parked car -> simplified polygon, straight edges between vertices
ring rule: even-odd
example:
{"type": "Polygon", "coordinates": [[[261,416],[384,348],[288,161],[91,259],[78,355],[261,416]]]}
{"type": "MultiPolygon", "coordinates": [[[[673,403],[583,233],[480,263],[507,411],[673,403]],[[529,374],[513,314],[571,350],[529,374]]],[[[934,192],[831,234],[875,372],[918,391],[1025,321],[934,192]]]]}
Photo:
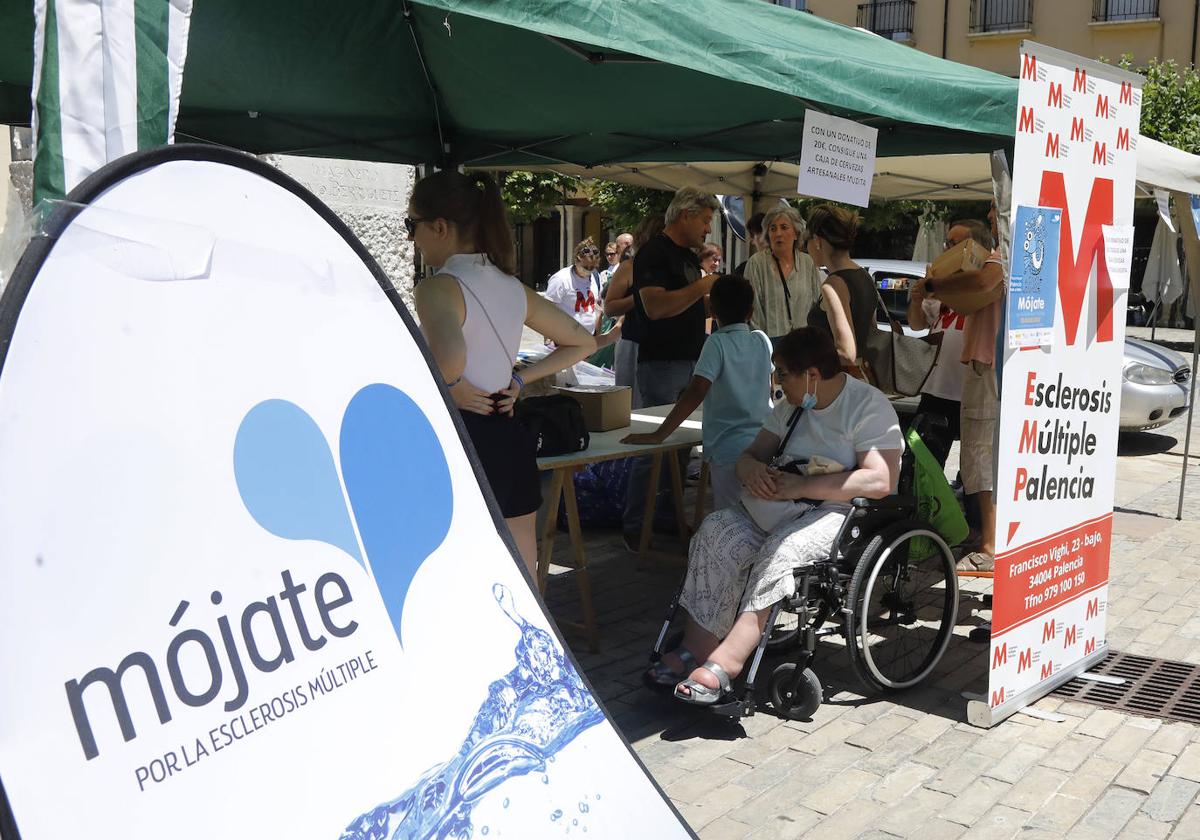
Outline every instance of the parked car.
{"type": "MultiPolygon", "coordinates": [[[[1178,352],[1140,339],[1126,338],[1122,374],[1120,431],[1134,431],[1155,429],[1187,411],[1191,371],[1190,360],[1178,352]]],[[[906,333],[920,335],[924,331],[913,331],[907,324],[908,289],[912,282],[924,276],[925,265],[912,261],[863,259],[858,261],[874,278],[890,315],[902,324],[906,333]]],[[[880,322],[879,329],[890,329],[887,324],[880,322]]]]}

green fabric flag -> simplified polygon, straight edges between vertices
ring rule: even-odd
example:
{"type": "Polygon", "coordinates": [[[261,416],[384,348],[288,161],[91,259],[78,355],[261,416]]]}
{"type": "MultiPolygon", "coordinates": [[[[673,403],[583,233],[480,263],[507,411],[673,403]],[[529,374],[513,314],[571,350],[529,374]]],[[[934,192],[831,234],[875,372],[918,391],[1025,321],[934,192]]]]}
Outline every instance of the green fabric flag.
{"type": "MultiPolygon", "coordinates": [[[[906,434],[908,446],[913,454],[915,468],[913,491],[918,501],[918,518],[925,522],[943,538],[949,546],[953,546],[965,539],[969,532],[969,527],[962,510],[942,468],[914,429],[909,429],[906,434]]],[[[936,548],[929,539],[915,538],[910,546],[911,559],[922,559],[932,555],[936,548]]]]}
{"type": "MultiPolygon", "coordinates": [[[[82,180],[108,162],[134,151],[171,142],[181,89],[183,67],[186,54],[192,0],[35,0],[31,10],[34,16],[31,118],[35,139],[34,170],[34,200],[61,199],[82,180]]],[[[14,20],[5,18],[12,29],[14,20]]]]}

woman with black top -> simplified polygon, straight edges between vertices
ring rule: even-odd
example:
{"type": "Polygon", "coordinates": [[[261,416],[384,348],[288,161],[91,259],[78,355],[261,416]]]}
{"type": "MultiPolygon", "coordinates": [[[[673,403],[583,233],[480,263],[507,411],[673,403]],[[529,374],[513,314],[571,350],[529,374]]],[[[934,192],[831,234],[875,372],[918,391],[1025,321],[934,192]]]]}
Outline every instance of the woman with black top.
{"type": "Polygon", "coordinates": [[[823,328],[832,335],[844,368],[860,378],[859,363],[868,336],[876,329],[877,294],[872,276],[849,258],[849,253],[854,244],[858,225],[858,214],[832,204],[822,204],[813,209],[808,220],[806,250],[816,265],[824,267],[829,273],[821,288],[821,304],[813,309],[809,317],[809,325],[823,328]]]}
{"type": "Polygon", "coordinates": [[[512,416],[514,402],[526,383],[551,375],[583,359],[595,349],[595,340],[574,319],[513,277],[515,252],[498,186],[486,175],[442,170],[416,183],[405,222],[410,238],[436,273],[418,284],[413,295],[422,332],[466,427],[494,496],[532,576],[536,570],[535,516],[542,499],[533,441],[512,416]],[[514,374],[513,368],[525,324],[553,341],[556,348],[544,358],[514,374]]]}
{"type": "Polygon", "coordinates": [[[780,206],[766,213],[763,220],[763,229],[768,247],[754,254],[747,263],[744,275],[754,289],[754,309],[751,320],[753,327],[766,333],[773,343],[794,329],[807,324],[810,312],[818,302],[820,282],[814,263],[799,245],[804,226],[799,213],[789,206],[780,206]]]}

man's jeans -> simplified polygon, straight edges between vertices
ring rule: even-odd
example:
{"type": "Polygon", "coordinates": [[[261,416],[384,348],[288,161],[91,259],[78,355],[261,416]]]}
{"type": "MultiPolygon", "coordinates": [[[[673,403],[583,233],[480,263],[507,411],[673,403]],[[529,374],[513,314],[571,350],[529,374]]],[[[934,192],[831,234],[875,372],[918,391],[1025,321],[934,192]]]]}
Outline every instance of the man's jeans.
{"type": "MultiPolygon", "coordinates": [[[[690,360],[672,360],[668,361],[639,361],[636,378],[640,407],[649,407],[675,403],[692,379],[695,362],[690,360]]],[[[630,473],[623,518],[623,529],[627,534],[640,532],[642,524],[651,464],[651,457],[637,457],[630,473]]],[[[691,449],[684,449],[679,452],[681,474],[685,476],[691,449]]],[[[670,488],[669,466],[664,465],[660,479],[660,488],[670,488]]]]}

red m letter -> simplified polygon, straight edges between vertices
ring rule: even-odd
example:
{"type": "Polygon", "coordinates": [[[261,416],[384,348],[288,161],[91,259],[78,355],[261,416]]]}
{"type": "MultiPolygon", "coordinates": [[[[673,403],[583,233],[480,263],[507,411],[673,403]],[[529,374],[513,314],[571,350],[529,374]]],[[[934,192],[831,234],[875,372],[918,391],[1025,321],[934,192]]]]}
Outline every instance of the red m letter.
{"type": "Polygon", "coordinates": [[[1003,644],[993,650],[992,669],[994,669],[1002,665],[1007,663],[1007,645],[1003,644]]]}
{"type": "Polygon", "coordinates": [[[1041,665],[1040,679],[1043,680],[1053,675],[1053,671],[1054,665],[1053,661],[1049,661],[1041,665]]]}
{"type": "Polygon", "coordinates": [[[1022,67],[1020,77],[1030,79],[1036,80],[1037,72],[1037,67],[1036,56],[1029,54],[1022,54],[1022,67]]]}
{"type": "Polygon", "coordinates": [[[1034,112],[1032,108],[1026,106],[1022,106],[1019,118],[1018,131],[1024,131],[1030,133],[1034,133],[1034,112]]]}
{"type": "Polygon", "coordinates": [[[1093,598],[1086,604],[1086,615],[1085,620],[1091,619],[1098,616],[1098,598],[1093,598]]]}
{"type": "Polygon", "coordinates": [[[1097,94],[1096,107],[1095,115],[1107,118],[1109,117],[1109,101],[1108,96],[1097,94]]]}
{"type": "Polygon", "coordinates": [[[1119,102],[1122,104],[1132,104],[1132,85],[1128,82],[1122,82],[1120,87],[1119,102]]]}
{"type": "Polygon", "coordinates": [[[1036,429],[1037,425],[1036,420],[1029,419],[1024,421],[1018,447],[1018,453],[1028,453],[1035,451],[1036,439],[1036,429]]]}
{"type": "Polygon", "coordinates": [[[1129,150],[1130,146],[1130,132],[1128,128],[1120,127],[1117,132],[1117,148],[1123,150],[1129,150]]]}
{"type": "Polygon", "coordinates": [[[1051,83],[1049,87],[1048,99],[1047,106],[1063,107],[1063,92],[1061,84],[1051,83]]]}
{"type": "Polygon", "coordinates": [[[1080,117],[1073,117],[1070,139],[1073,141],[1084,139],[1084,120],[1080,117]]]}
{"type": "Polygon", "coordinates": [[[1045,153],[1046,158],[1052,157],[1058,158],[1060,151],[1060,137],[1058,133],[1047,134],[1045,153]]]}
{"type": "Polygon", "coordinates": [[[1062,172],[1043,171],[1039,202],[1041,206],[1061,208],[1063,212],[1060,231],[1059,270],[1058,285],[1067,343],[1073,345],[1076,341],[1085,296],[1093,264],[1097,265],[1097,279],[1095,295],[1097,330],[1097,341],[1111,341],[1113,336],[1112,316],[1114,293],[1106,262],[1101,226],[1113,224],[1113,180],[1106,178],[1095,178],[1091,186],[1078,254],[1074,250],[1074,234],[1067,205],[1065,181],[1062,172]]]}
{"type": "Polygon", "coordinates": [[[1077,640],[1077,627],[1074,625],[1069,626],[1064,633],[1064,648],[1075,644],[1077,640]]]}
{"type": "Polygon", "coordinates": [[[1056,626],[1055,621],[1052,619],[1045,622],[1043,628],[1043,644],[1050,639],[1056,638],[1056,626]]]}
{"type": "Polygon", "coordinates": [[[1027,648],[1019,654],[1018,663],[1018,673],[1019,673],[1032,666],[1032,652],[1030,648],[1027,648]]]}
{"type": "Polygon", "coordinates": [[[1087,76],[1086,71],[1080,68],[1075,68],[1074,72],[1073,87],[1073,91],[1086,91],[1087,76]]]}
{"type": "Polygon", "coordinates": [[[1093,158],[1093,164],[1103,165],[1107,165],[1107,152],[1106,143],[1102,143],[1098,141],[1094,142],[1093,158]]]}

